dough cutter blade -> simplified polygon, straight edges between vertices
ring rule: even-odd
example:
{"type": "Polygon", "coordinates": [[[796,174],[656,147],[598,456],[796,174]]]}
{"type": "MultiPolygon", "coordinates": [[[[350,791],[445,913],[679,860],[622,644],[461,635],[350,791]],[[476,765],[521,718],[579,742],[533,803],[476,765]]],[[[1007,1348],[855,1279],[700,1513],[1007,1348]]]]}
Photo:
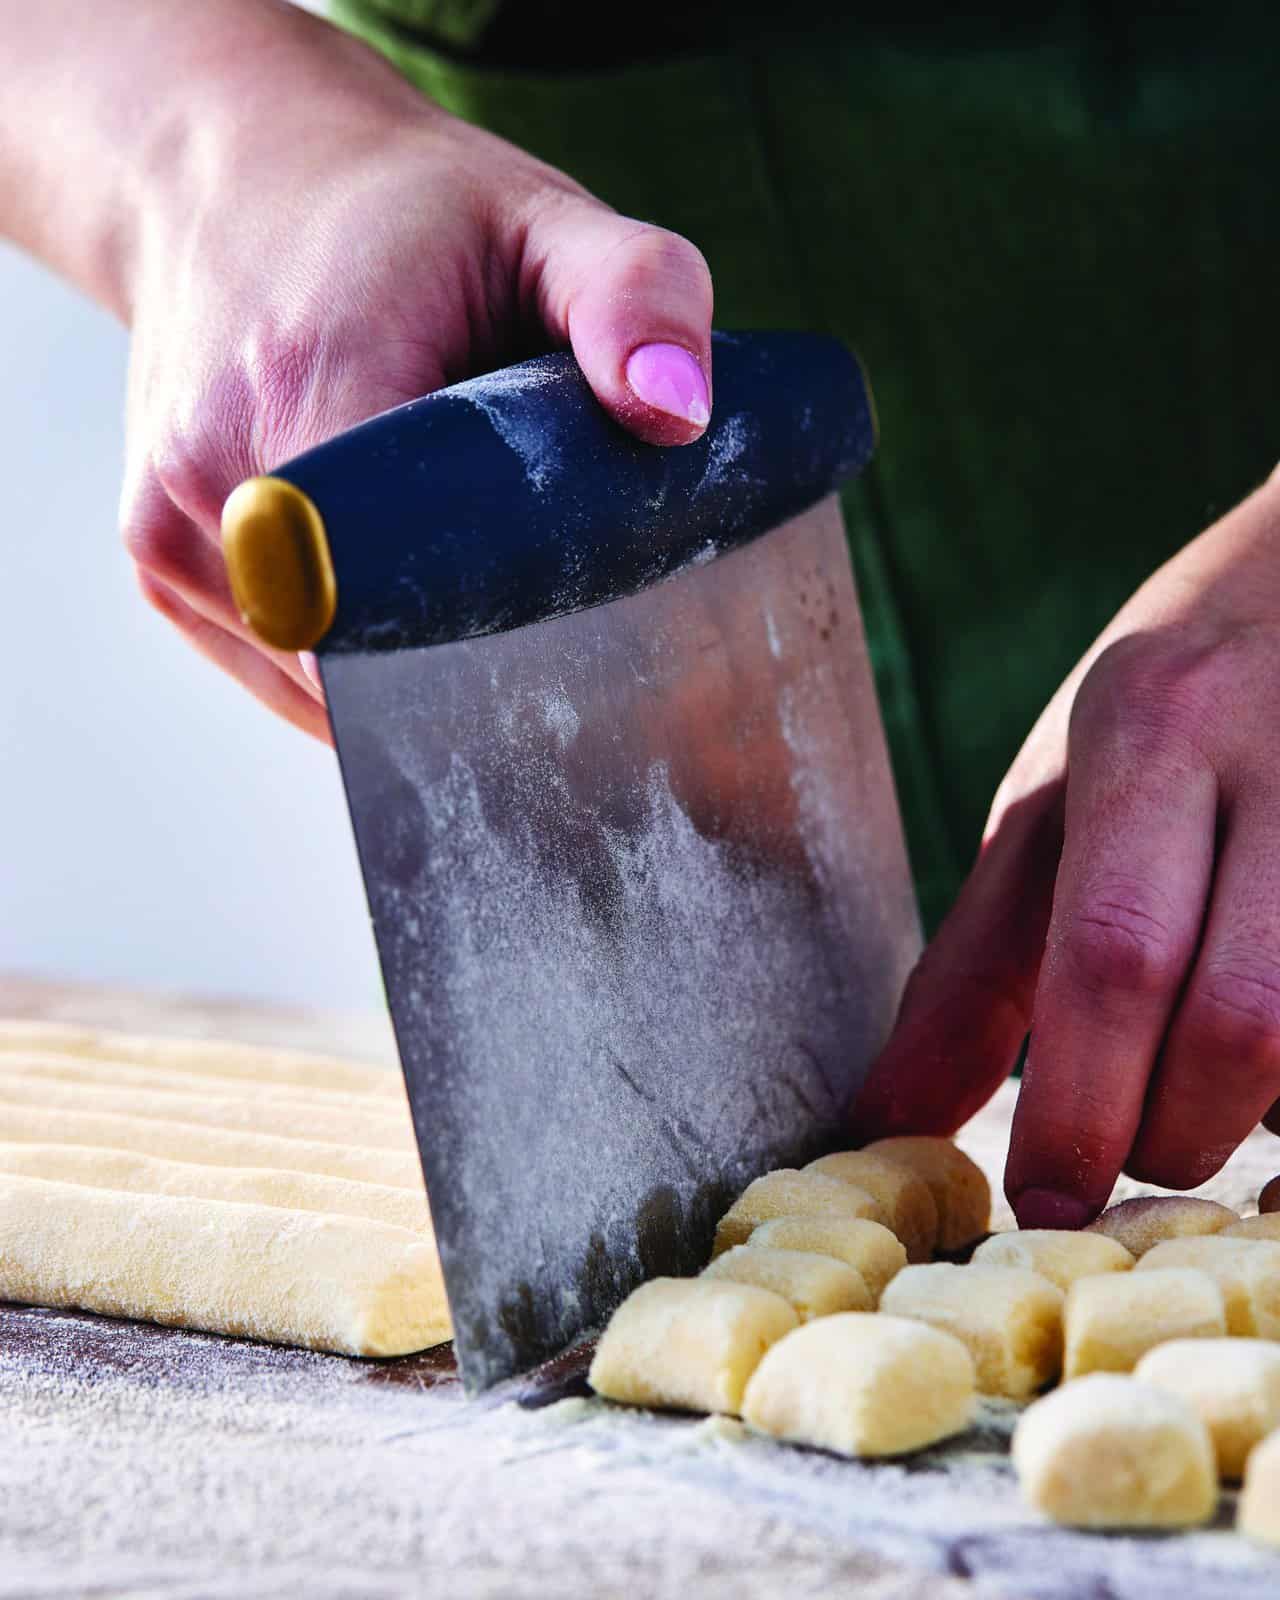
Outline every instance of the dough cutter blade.
{"type": "MultiPolygon", "coordinates": [[[[664,453],[633,444],[599,414],[567,357],[529,364],[414,404],[460,404],[456,440],[403,417],[393,444],[384,417],[281,470],[322,517],[336,580],[337,612],[317,646],[388,997],[412,1106],[465,1383],[477,1391],[542,1361],[596,1326],[643,1277],[698,1270],[722,1209],[761,1170],[801,1162],[840,1141],[843,1115],[890,1023],[920,936],[835,483],[871,452],[870,406],[854,362],[831,341],[753,335],[716,343],[717,419],[700,445],[664,453]],[[390,503],[400,549],[372,558],[357,529],[386,526],[390,503]],[[350,493],[382,472],[383,508],[350,493]],[[413,522],[393,510],[419,473],[413,522]]],[[[230,561],[242,604],[253,615],[252,578],[230,561]]]]}

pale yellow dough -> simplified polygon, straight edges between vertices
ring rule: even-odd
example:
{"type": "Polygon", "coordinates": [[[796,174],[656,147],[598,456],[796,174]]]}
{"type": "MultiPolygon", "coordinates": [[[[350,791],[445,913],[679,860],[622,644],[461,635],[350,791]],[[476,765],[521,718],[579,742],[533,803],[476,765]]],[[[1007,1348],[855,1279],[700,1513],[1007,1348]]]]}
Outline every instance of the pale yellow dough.
{"type": "Polygon", "coordinates": [[[922,1448],[963,1430],[970,1422],[974,1400],[974,1370],[968,1351],[959,1340],[924,1324],[881,1314],[844,1313],[814,1321],[783,1337],[767,1351],[747,1386],[742,1415],[752,1428],[779,1438],[852,1456],[879,1457],[922,1448]]]}
{"type": "Polygon", "coordinates": [[[793,1169],[778,1169],[753,1181],[721,1219],[716,1231],[712,1256],[718,1256],[734,1246],[744,1244],[760,1223],[782,1216],[815,1216],[884,1221],[884,1215],[878,1202],[867,1192],[833,1178],[793,1169]]]}
{"type": "Polygon", "coordinates": [[[1191,1268],[1168,1268],[1143,1272],[1113,1273],[1076,1279],[1067,1296],[1064,1321],[1065,1332],[1064,1377],[1070,1381],[1093,1371],[1130,1372],[1147,1350],[1172,1339],[1222,1337],[1227,1333],[1223,1295],[1211,1276],[1191,1268]]]}
{"type": "Polygon", "coordinates": [[[1239,1499],[1237,1526],[1239,1531],[1249,1537],[1269,1545],[1280,1546],[1280,1432],[1273,1432],[1251,1452],[1246,1465],[1243,1488],[1239,1499]]]}
{"type": "Polygon", "coordinates": [[[417,1151],[408,1111],[389,1102],[385,1110],[378,1105],[336,1106],[317,1102],[256,1096],[250,1086],[227,1083],[211,1090],[202,1083],[191,1092],[57,1081],[0,1071],[0,1136],[10,1107],[129,1116],[405,1153],[417,1151]]]}
{"type": "Polygon", "coordinates": [[[1280,1348],[1259,1340],[1225,1339],[1176,1340],[1160,1345],[1144,1355],[1135,1368],[1134,1377],[1179,1396],[1204,1421],[1214,1446],[1220,1477],[1239,1479],[1251,1450],[1269,1433],[1280,1426],[1280,1348]]]}
{"type": "Polygon", "coordinates": [[[1110,1374],[1096,1374],[1063,1387],[1036,1402],[1021,1417],[1013,1434],[1012,1457],[1023,1494],[1032,1506],[1059,1523],[1088,1528],[1170,1528],[1196,1525],[1211,1517],[1217,1502],[1217,1482],[1208,1430],[1189,1406],[1175,1395],[1133,1379],[1110,1374]]]}
{"type": "Polygon", "coordinates": [[[908,1167],[928,1185],[935,1201],[938,1219],[936,1249],[954,1252],[968,1245],[989,1229],[991,1204],[990,1186],[983,1170],[949,1139],[926,1136],[894,1136],[866,1145],[864,1153],[881,1156],[908,1167]]]}
{"type": "Polygon", "coordinates": [[[1023,1400],[1057,1375],[1061,1367],[1063,1294],[1056,1286],[1032,1271],[1009,1267],[939,1263],[906,1267],[889,1284],[881,1300],[882,1312],[927,1323],[959,1338],[973,1357],[979,1391],[1023,1400]]]}
{"type": "Polygon", "coordinates": [[[752,1284],[781,1295],[794,1307],[802,1321],[846,1311],[868,1311],[875,1308],[866,1283],[855,1269],[827,1255],[801,1251],[760,1247],[750,1242],[723,1253],[704,1270],[702,1277],[752,1284]]]}
{"type": "Polygon", "coordinates": [[[433,1237],[425,1191],[293,1171],[194,1164],[120,1150],[75,1145],[0,1143],[0,1172],[120,1191],[238,1202],[369,1219],[433,1237]]]}
{"type": "Polygon", "coordinates": [[[972,1263],[1021,1267],[1039,1273],[1065,1292],[1081,1276],[1131,1270],[1135,1259],[1114,1239],[1085,1231],[1027,1229],[996,1234],[979,1245],[973,1253],[972,1263]]]}
{"type": "Polygon", "coordinates": [[[745,1386],[768,1347],[799,1325],[796,1311],[782,1296],[752,1285],[701,1277],[694,1279],[657,1278],[638,1287],[614,1313],[600,1341],[587,1378],[594,1390],[606,1398],[642,1406],[738,1414],[745,1386]]]}
{"type": "Polygon", "coordinates": [[[1280,1339],[1280,1243],[1215,1235],[1169,1240],[1153,1247],[1138,1263],[1139,1272],[1165,1268],[1195,1268],[1211,1276],[1222,1292],[1229,1335],[1280,1339]]]}
{"type": "Polygon", "coordinates": [[[68,1307],[354,1355],[391,1356],[419,1350],[449,1337],[448,1317],[435,1249],[419,1233],[368,1220],[235,1202],[111,1190],[0,1174],[0,1299],[68,1307]]]}
{"type": "Polygon", "coordinates": [[[1280,1242],[1280,1213],[1273,1212],[1244,1218],[1222,1229],[1215,1237],[1230,1238],[1239,1238],[1280,1242]]]}
{"type": "Polygon", "coordinates": [[[881,1155],[863,1151],[836,1152],[809,1164],[803,1171],[833,1178],[858,1187],[872,1196],[884,1214],[880,1218],[903,1243],[910,1263],[929,1261],[938,1237],[938,1209],[929,1185],[909,1167],[881,1155]]]}
{"type": "Polygon", "coordinates": [[[81,1056],[87,1059],[117,1061],[206,1078],[275,1082],[404,1100],[403,1081],[400,1072],[315,1054],[216,1040],[141,1036],[69,1024],[20,1020],[0,1020],[0,1053],[39,1052],[81,1056]]]}
{"type": "Polygon", "coordinates": [[[1105,1210],[1085,1231],[1103,1234],[1117,1240],[1135,1257],[1139,1258],[1155,1245],[1172,1238],[1214,1234],[1239,1221],[1236,1213],[1214,1201],[1188,1196],[1139,1196],[1122,1201],[1105,1210]]]}
{"type": "Polygon", "coordinates": [[[232,1130],[152,1118],[0,1103],[0,1142],[75,1144],[128,1151],[199,1164],[306,1172],[422,1191],[422,1170],[416,1154],[232,1130]]]}
{"type": "Polygon", "coordinates": [[[748,1243],[779,1249],[813,1252],[830,1256],[854,1268],[866,1283],[874,1305],[878,1305],[886,1285],[907,1263],[905,1247],[888,1228],[876,1222],[864,1219],[811,1216],[785,1216],[761,1224],[751,1233],[748,1243]]]}

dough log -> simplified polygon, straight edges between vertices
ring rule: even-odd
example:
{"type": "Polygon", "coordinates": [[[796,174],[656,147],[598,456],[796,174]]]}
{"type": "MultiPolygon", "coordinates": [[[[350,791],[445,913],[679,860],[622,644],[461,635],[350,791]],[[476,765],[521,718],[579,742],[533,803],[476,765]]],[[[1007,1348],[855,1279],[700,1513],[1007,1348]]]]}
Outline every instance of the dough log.
{"type": "Polygon", "coordinates": [[[0,1175],[0,1299],[63,1306],[352,1355],[391,1356],[420,1350],[448,1338],[448,1316],[435,1249],[417,1233],[372,1221],[241,1203],[115,1191],[24,1177],[0,1175]]]}

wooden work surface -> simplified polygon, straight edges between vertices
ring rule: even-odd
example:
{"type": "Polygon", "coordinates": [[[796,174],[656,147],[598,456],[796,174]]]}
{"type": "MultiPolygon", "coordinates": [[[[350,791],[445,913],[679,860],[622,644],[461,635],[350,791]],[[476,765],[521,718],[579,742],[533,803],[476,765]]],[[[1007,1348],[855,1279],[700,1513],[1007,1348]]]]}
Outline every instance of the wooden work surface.
{"type": "MultiPolygon", "coordinates": [[[[587,1398],[581,1354],[475,1402],[462,1397],[447,1349],[393,1362],[360,1362],[82,1315],[0,1307],[0,1600],[57,1595],[368,1597],[680,1596],[680,1600],[838,1594],[862,1600],[1167,1600],[1273,1600],[1280,1592],[1280,1556],[1254,1550],[1230,1532],[1232,1495],[1213,1529],[1172,1537],[1092,1537],[1047,1527],[1020,1506],[1005,1450],[1014,1408],[989,1403],[970,1435],[905,1463],[859,1464],[749,1438],[735,1422],[631,1414],[587,1398]]],[[[155,1032],[230,1037],[392,1060],[390,1034],[383,1022],[0,979],[0,1012],[155,1032]]],[[[1259,1134],[1205,1192],[1244,1208],[1280,1161],[1280,1143],[1259,1134]]],[[[1013,1097],[1010,1085],[960,1139],[998,1184],[1013,1097]]]]}

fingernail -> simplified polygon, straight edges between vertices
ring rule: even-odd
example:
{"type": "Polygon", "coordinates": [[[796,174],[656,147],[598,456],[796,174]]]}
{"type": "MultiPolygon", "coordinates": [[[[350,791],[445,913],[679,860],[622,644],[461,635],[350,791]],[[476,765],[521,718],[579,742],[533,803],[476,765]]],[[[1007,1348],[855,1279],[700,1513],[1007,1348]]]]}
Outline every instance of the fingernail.
{"type": "Polygon", "coordinates": [[[1086,1204],[1074,1196],[1046,1189],[1032,1188],[1020,1192],[1011,1202],[1020,1228],[1053,1229],[1078,1229],[1091,1220],[1091,1210],[1086,1204]]]}
{"type": "Polygon", "coordinates": [[[304,674],[308,678],[318,691],[323,692],[323,687],[317,660],[313,652],[305,651],[298,654],[298,660],[304,674]]]}
{"type": "Polygon", "coordinates": [[[710,418],[710,403],[707,382],[696,359],[682,347],[667,343],[653,343],[640,346],[631,353],[626,366],[626,379],[633,392],[642,403],[704,428],[710,418]]]}

